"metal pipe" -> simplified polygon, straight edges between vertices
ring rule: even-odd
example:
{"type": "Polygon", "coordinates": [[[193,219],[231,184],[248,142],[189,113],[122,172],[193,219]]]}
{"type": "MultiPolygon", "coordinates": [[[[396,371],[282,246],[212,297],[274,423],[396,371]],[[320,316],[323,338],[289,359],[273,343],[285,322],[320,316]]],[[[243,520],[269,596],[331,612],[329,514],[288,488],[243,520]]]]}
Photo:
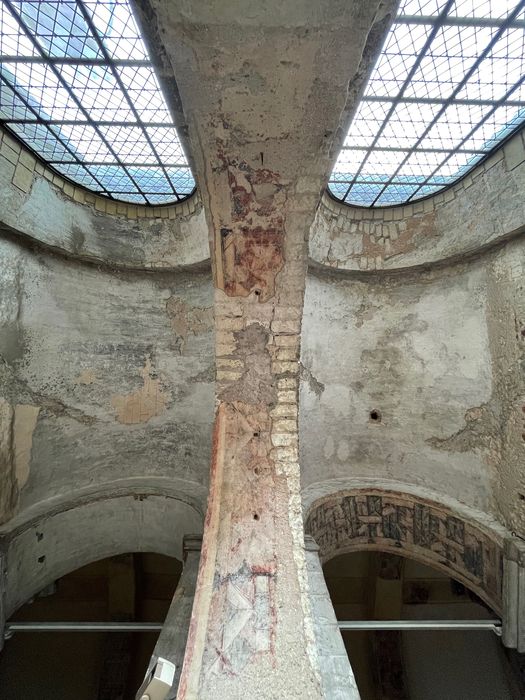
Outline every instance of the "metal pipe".
{"type": "MultiPolygon", "coordinates": [[[[501,635],[501,620],[389,620],[385,621],[359,620],[350,621],[339,621],[338,626],[342,631],[371,630],[489,630],[501,635]]],[[[163,623],[153,622],[36,622],[17,621],[7,623],[5,630],[6,638],[19,631],[28,632],[74,631],[83,632],[97,632],[118,631],[130,632],[161,631],[163,623]]]]}
{"type": "MultiPolygon", "coordinates": [[[[483,27],[498,28],[505,25],[508,28],[517,28],[521,29],[525,28],[525,20],[515,19],[509,22],[506,18],[472,17],[457,17],[448,15],[439,22],[444,26],[452,26],[483,27]]],[[[434,25],[436,22],[436,15],[427,16],[423,15],[399,15],[395,18],[394,23],[401,24],[434,25]]]]}
{"type": "Polygon", "coordinates": [[[33,622],[17,621],[8,623],[5,628],[7,634],[20,631],[31,631],[44,632],[67,631],[90,632],[111,631],[139,632],[150,631],[158,631],[162,629],[163,623],[139,622],[66,622],[33,622]]]}
{"type": "Polygon", "coordinates": [[[338,625],[341,630],[345,631],[368,630],[467,630],[487,630],[495,632],[499,637],[501,634],[501,620],[398,620],[376,621],[362,620],[364,621],[339,621],[338,625]]]}

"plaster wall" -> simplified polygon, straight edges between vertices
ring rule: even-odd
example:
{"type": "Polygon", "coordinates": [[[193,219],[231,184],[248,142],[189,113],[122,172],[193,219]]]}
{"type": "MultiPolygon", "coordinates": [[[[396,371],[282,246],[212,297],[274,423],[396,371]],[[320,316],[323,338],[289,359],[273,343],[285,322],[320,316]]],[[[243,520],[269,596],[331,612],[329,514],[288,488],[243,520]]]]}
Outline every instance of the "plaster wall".
{"type": "Polygon", "coordinates": [[[493,388],[487,320],[487,275],[484,260],[443,270],[410,276],[372,276],[362,279],[311,273],[307,285],[302,343],[303,380],[301,390],[301,455],[306,506],[314,499],[339,488],[380,480],[394,485],[409,484],[445,496],[452,496],[470,507],[494,513],[493,484],[497,468],[486,431],[493,432],[492,415],[487,406],[491,400],[493,388]],[[376,410],[380,419],[374,422],[369,415],[376,410]]]}
{"type": "Polygon", "coordinates": [[[13,487],[13,499],[4,505],[3,519],[18,515],[10,527],[57,504],[105,489],[162,489],[181,496],[199,508],[205,503],[210,452],[214,381],[211,285],[207,272],[173,273],[117,272],[46,253],[34,253],[15,243],[3,240],[0,245],[2,276],[0,283],[0,355],[0,378],[5,456],[5,478],[13,487]]]}
{"type": "Polygon", "coordinates": [[[183,204],[156,208],[116,202],[92,193],[65,180],[44,165],[4,130],[0,128],[0,231],[13,230],[19,238],[61,251],[75,257],[131,269],[169,269],[201,263],[209,258],[207,227],[200,198],[195,194],[183,204]]]}
{"type": "Polygon", "coordinates": [[[525,532],[525,316],[525,241],[521,237],[498,252],[487,264],[488,306],[487,317],[494,391],[492,403],[495,420],[495,434],[491,439],[498,455],[497,466],[497,476],[494,487],[495,504],[499,518],[508,529],[524,536],[525,532]]]}
{"type": "Polygon", "coordinates": [[[189,528],[198,533],[202,528],[202,514],[182,501],[162,495],[127,494],[118,496],[94,499],[49,513],[18,528],[5,543],[6,571],[6,618],[29,599],[55,580],[85,565],[103,558],[132,551],[141,552],[152,552],[182,559],[182,537],[189,528]]]}
{"type": "Polygon", "coordinates": [[[523,232],[525,217],[525,201],[522,194],[525,183],[525,136],[521,131],[455,185],[426,200],[395,207],[378,207],[370,209],[343,205],[325,193],[310,232],[310,256],[315,263],[337,269],[370,271],[382,269],[394,270],[431,264],[470,255],[523,232]]]}
{"type": "Polygon", "coordinates": [[[523,288],[524,241],[518,237],[464,261],[396,275],[378,272],[333,274],[312,270],[307,283],[302,342],[302,369],[300,435],[305,507],[324,494],[345,488],[379,484],[385,487],[415,489],[444,503],[451,498],[504,524],[509,530],[525,531],[525,484],[523,480],[525,387],[523,375],[525,298],[523,288]],[[381,420],[372,421],[369,413],[376,410],[381,420]]]}

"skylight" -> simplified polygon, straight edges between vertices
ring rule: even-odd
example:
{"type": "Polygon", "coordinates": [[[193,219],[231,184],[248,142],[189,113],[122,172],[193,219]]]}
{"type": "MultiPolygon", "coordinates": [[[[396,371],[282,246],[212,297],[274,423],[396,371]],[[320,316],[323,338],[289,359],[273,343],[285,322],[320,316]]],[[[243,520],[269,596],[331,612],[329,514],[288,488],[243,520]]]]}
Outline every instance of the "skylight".
{"type": "Polygon", "coordinates": [[[60,174],[100,194],[123,201],[144,204],[168,204],[184,199],[193,192],[195,184],[172,119],[162,94],[144,43],[127,0],[0,0],[0,122],[60,174]]]}
{"type": "Polygon", "coordinates": [[[525,122],[525,1],[495,0],[402,0],[398,13],[367,86],[330,179],[329,190],[337,198],[348,204],[367,207],[388,206],[414,201],[438,192],[461,178],[525,122]]]}

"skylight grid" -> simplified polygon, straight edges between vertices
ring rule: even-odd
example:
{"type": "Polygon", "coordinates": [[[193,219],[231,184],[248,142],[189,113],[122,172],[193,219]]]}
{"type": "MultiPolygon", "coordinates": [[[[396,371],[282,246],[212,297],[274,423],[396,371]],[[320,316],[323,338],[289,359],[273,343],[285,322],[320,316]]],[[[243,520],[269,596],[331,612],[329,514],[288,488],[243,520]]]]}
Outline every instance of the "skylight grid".
{"type": "Polygon", "coordinates": [[[107,197],[124,201],[151,205],[168,204],[187,198],[195,189],[194,179],[128,0],[0,0],[0,122],[54,169],[71,180],[107,197]]]}
{"type": "Polygon", "coordinates": [[[348,204],[367,207],[400,205],[432,195],[456,182],[525,123],[525,0],[402,0],[398,13],[368,83],[327,186],[334,197],[348,204]]]}

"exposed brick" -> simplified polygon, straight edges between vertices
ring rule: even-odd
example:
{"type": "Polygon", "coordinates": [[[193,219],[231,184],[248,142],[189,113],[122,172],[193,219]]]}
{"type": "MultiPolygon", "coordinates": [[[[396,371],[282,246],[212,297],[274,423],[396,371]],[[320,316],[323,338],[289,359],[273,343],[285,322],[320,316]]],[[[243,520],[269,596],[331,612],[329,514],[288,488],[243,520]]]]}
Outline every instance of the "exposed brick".
{"type": "Polygon", "coordinates": [[[298,443],[298,438],[297,434],[291,433],[278,433],[272,432],[271,437],[272,444],[275,446],[296,446],[298,443]]]}
{"type": "Polygon", "coordinates": [[[276,334],[274,337],[274,345],[282,347],[291,347],[297,345],[299,340],[299,334],[285,335],[276,334]]]}
{"type": "Polygon", "coordinates": [[[217,317],[216,325],[219,331],[236,331],[240,330],[244,328],[244,319],[241,317],[235,317],[231,318],[222,316],[217,317]]]}
{"type": "Polygon", "coordinates": [[[296,320],[300,320],[302,313],[302,308],[295,306],[287,306],[283,307],[277,306],[274,311],[274,319],[287,320],[291,319],[296,320]]]}
{"type": "Polygon", "coordinates": [[[298,378],[280,378],[277,382],[278,389],[297,390],[298,384],[298,378]]]}
{"type": "Polygon", "coordinates": [[[292,403],[288,403],[284,404],[278,404],[269,414],[274,418],[283,418],[296,417],[298,413],[297,409],[297,405],[292,403]]]}
{"type": "Polygon", "coordinates": [[[274,361],[272,364],[272,372],[275,374],[294,374],[298,373],[299,367],[298,362],[284,361],[274,361]]]}
{"type": "Polygon", "coordinates": [[[232,331],[221,330],[217,330],[215,336],[216,343],[219,344],[235,345],[235,340],[234,335],[232,331]]]}
{"type": "Polygon", "coordinates": [[[298,451],[297,447],[293,446],[286,446],[284,447],[277,447],[273,448],[270,452],[270,456],[274,459],[281,461],[298,461],[298,451]]]}
{"type": "Polygon", "coordinates": [[[274,320],[271,324],[271,328],[274,333],[287,333],[296,334],[300,329],[300,319],[289,319],[287,320],[274,320]]]}
{"type": "Polygon", "coordinates": [[[290,419],[274,419],[272,426],[272,434],[285,433],[295,433],[297,430],[297,421],[290,419]]]}
{"type": "Polygon", "coordinates": [[[277,397],[278,395],[278,401],[282,403],[293,403],[297,401],[297,395],[296,391],[292,390],[278,390],[277,397]]]}
{"type": "Polygon", "coordinates": [[[216,377],[217,381],[223,381],[228,382],[237,381],[241,377],[241,373],[233,371],[221,370],[217,370],[216,377]]]}
{"type": "Polygon", "coordinates": [[[221,357],[218,357],[216,362],[217,364],[217,368],[223,369],[238,370],[243,370],[244,366],[244,362],[239,359],[229,359],[221,357]]]}
{"type": "Polygon", "coordinates": [[[216,352],[217,356],[226,357],[234,354],[237,346],[233,343],[217,343],[216,346],[216,352]]]}
{"type": "Polygon", "coordinates": [[[293,361],[297,361],[299,349],[296,345],[295,347],[281,347],[277,348],[276,357],[278,360],[293,361]]]}

